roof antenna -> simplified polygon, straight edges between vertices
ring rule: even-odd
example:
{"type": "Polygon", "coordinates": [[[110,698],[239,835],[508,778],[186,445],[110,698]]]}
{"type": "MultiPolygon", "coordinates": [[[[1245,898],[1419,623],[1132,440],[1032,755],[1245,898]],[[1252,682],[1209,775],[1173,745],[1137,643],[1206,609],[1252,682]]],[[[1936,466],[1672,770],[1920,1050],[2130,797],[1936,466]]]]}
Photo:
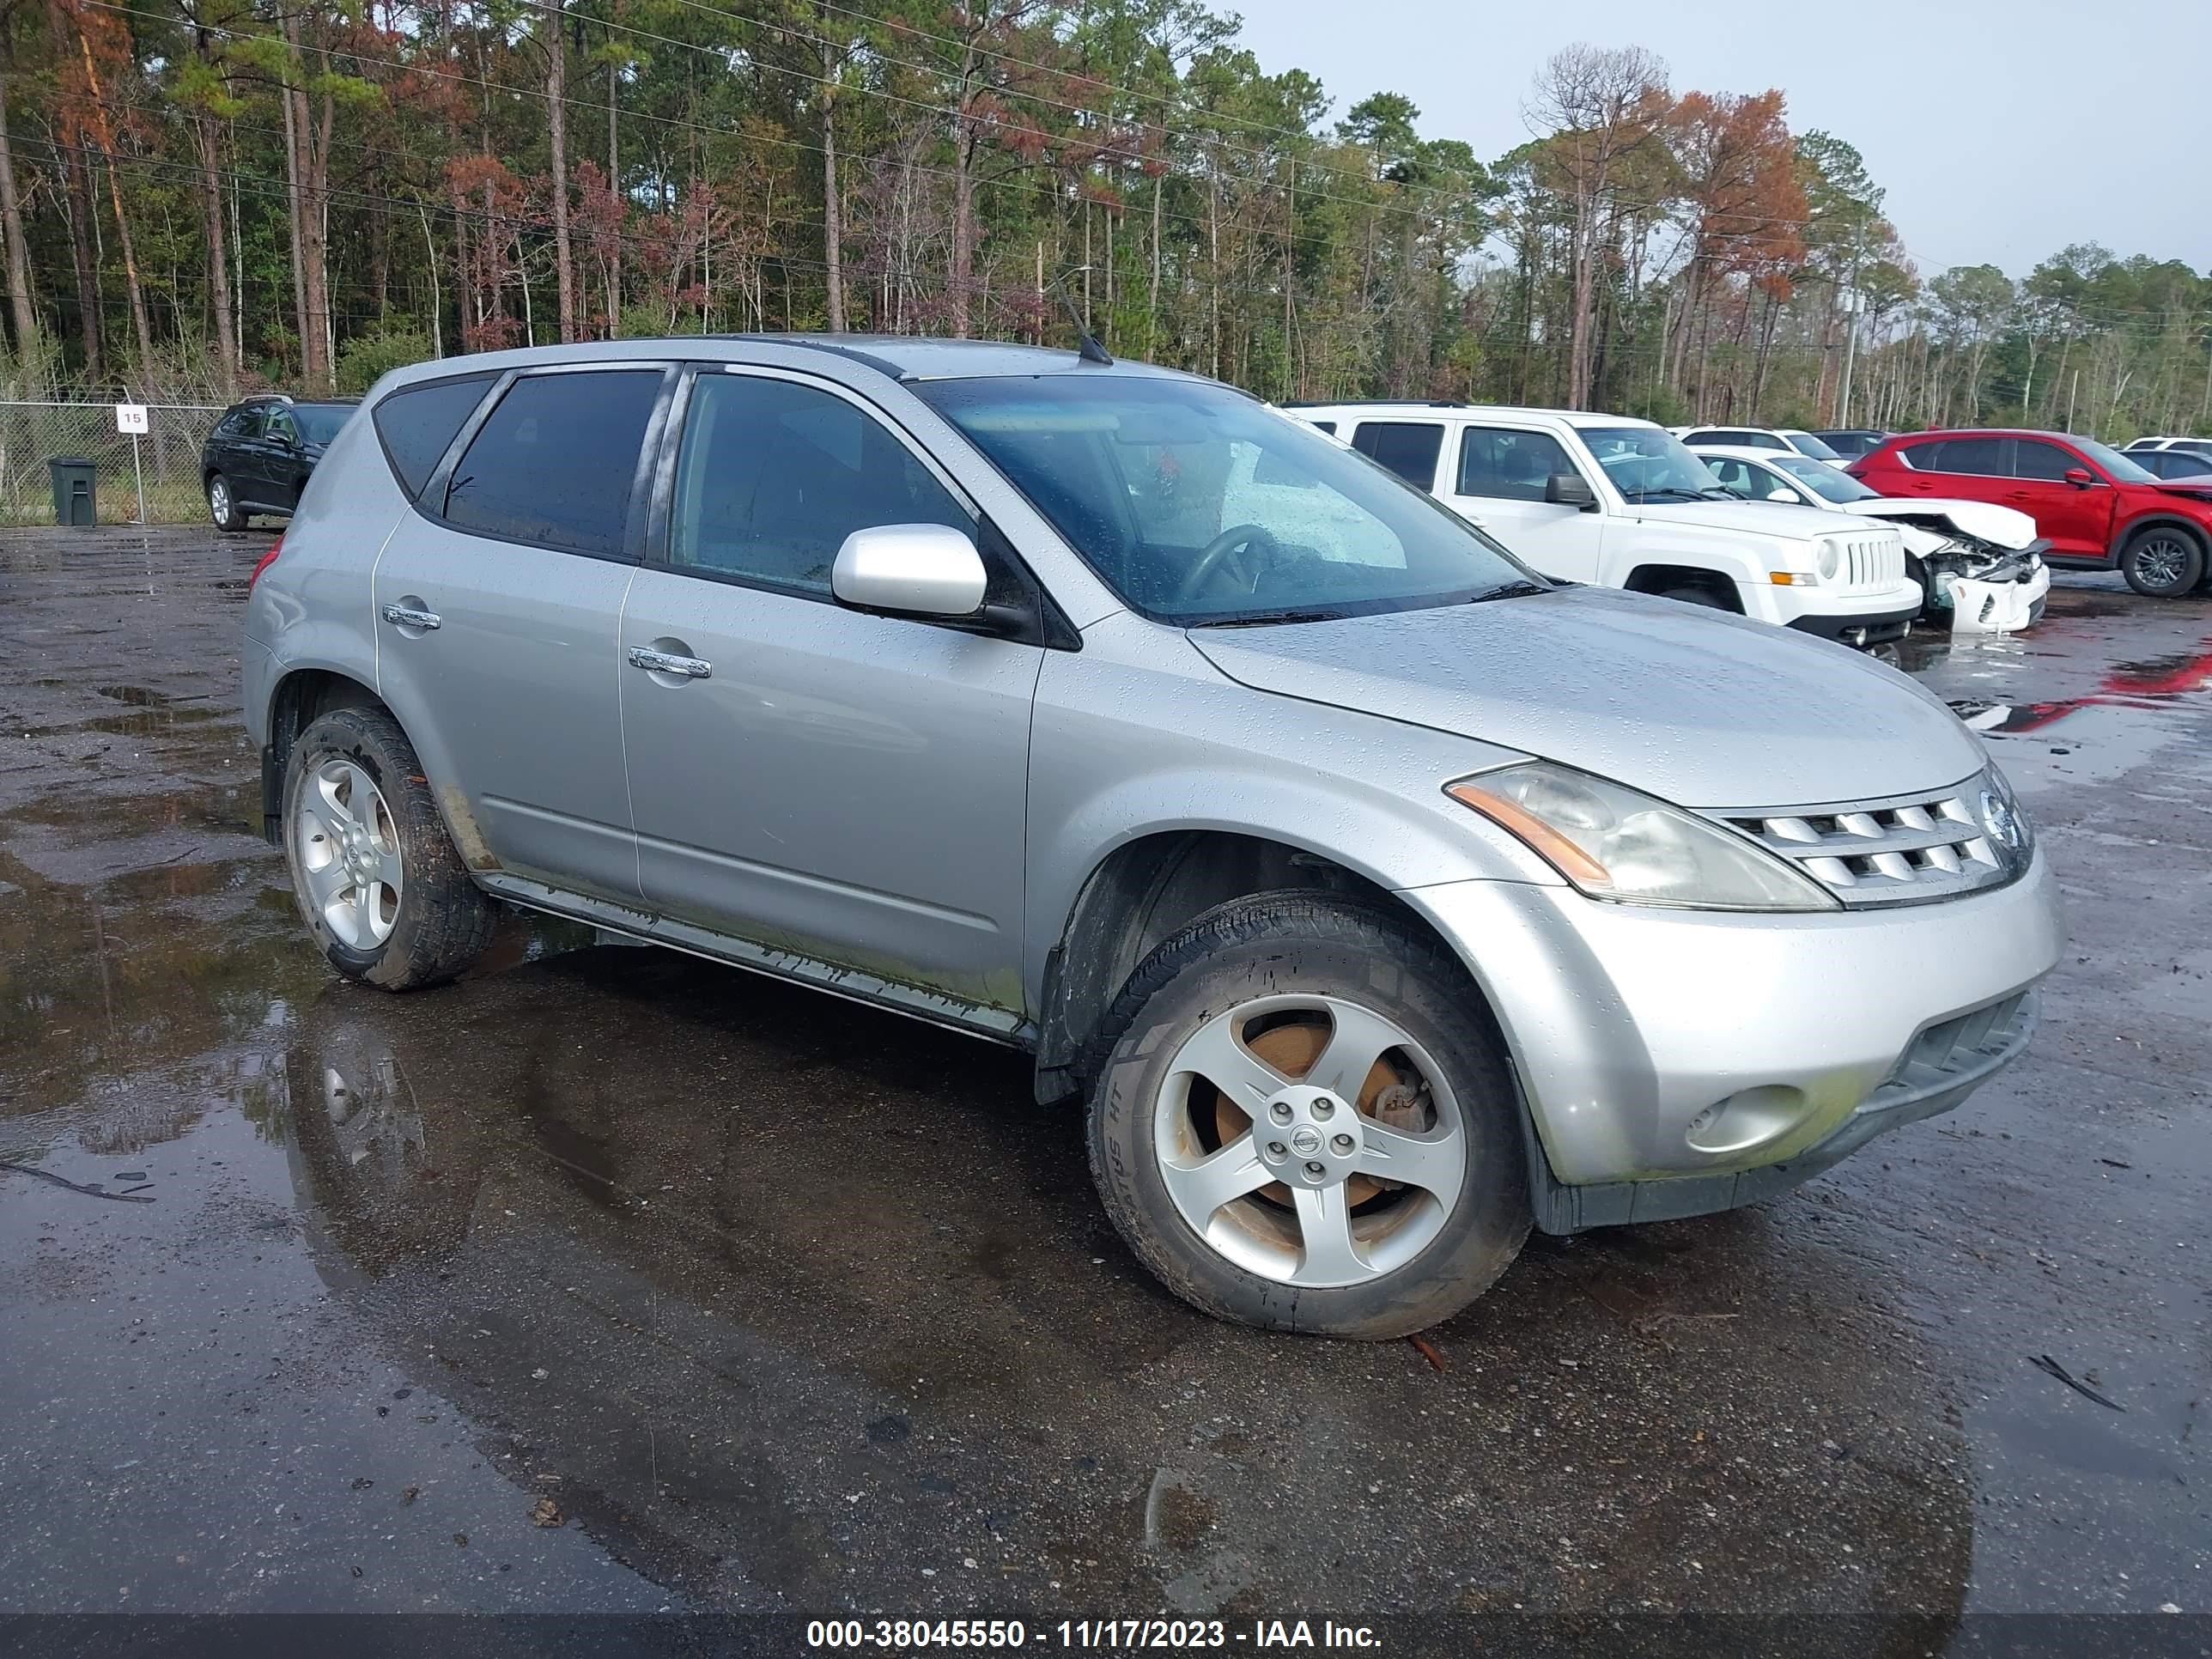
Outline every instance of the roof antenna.
{"type": "MultiPolygon", "coordinates": [[[[1079,338],[1079,356],[1081,362],[1108,367],[1114,366],[1115,361],[1085,325],[1080,311],[1066,291],[1064,275],[1054,276],[1048,289],[1060,301],[1079,338]]],[[[1086,265],[1074,268],[1071,274],[1086,274],[1092,267],[1086,265]]]]}

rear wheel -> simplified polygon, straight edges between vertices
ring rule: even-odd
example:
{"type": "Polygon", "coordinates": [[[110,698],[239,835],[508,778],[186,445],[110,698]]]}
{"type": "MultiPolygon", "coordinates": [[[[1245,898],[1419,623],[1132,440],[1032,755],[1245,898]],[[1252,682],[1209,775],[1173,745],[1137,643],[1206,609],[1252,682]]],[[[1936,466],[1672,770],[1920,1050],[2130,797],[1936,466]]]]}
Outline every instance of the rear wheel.
{"type": "Polygon", "coordinates": [[[1205,914],[1146,958],[1117,1000],[1103,1038],[1112,1046],[1091,1092],[1092,1167],[1108,1212],[1138,1257],[1177,1295],[1217,1316],[1264,1328],[1373,1340],[1402,1335],[1430,1326],[1474,1301],[1511,1262],[1529,1227],[1518,1103],[1503,1054],[1464,970],[1431,939],[1381,908],[1305,893],[1277,893],[1236,902],[1205,914]]]}
{"type": "Polygon", "coordinates": [[[2136,532],[2127,543],[2119,558],[2119,568],[2130,587],[2145,596],[2162,599],[2180,597],[2191,592],[2206,574],[2206,560],[2203,544],[2185,530],[2166,526],[2152,526],[2136,532]]]}
{"type": "Polygon", "coordinates": [[[241,531],[248,526],[248,517],[240,507],[229,480],[223,475],[216,472],[207,481],[207,495],[211,520],[217,528],[226,531],[241,531]]]}
{"type": "Polygon", "coordinates": [[[305,921],[331,965],[343,974],[393,990],[411,989],[450,979],[470,965],[489,944],[498,913],[495,903],[477,888],[449,839],[416,754],[398,723],[380,709],[358,708],[337,710],[315,720],[296,739],[289,763],[284,790],[284,837],[295,890],[305,921]]]}

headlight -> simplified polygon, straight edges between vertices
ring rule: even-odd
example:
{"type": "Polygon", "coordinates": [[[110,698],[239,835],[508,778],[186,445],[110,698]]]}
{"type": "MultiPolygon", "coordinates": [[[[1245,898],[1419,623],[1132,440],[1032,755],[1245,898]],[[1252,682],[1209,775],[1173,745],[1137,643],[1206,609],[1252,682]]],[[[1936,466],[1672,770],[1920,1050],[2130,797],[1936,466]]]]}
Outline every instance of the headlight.
{"type": "Polygon", "coordinates": [[[1834,580],[1841,566],[1841,550],[1833,540],[1823,539],[1818,544],[1815,557],[1816,571],[1824,580],[1834,580]]]}
{"type": "Polygon", "coordinates": [[[1835,896],[1748,839],[1638,792],[1553,763],[1534,760],[1447,784],[1446,793],[1511,832],[1589,896],[1627,902],[1725,910],[1802,912],[1840,908],[1835,896]]]}
{"type": "Polygon", "coordinates": [[[1975,807],[1995,848],[2014,868],[2025,867],[2033,857],[2033,835],[2031,822],[2001,770],[1993,763],[1983,776],[1975,807]]]}

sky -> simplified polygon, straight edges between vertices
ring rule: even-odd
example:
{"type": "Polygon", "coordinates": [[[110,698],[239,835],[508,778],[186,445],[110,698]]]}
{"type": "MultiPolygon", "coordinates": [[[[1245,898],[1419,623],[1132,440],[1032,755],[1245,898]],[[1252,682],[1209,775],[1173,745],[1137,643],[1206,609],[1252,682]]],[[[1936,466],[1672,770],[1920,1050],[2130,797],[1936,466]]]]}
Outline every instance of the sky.
{"type": "Polygon", "coordinates": [[[1243,39],[1268,73],[1304,67],[1337,100],[1330,119],[1374,90],[1401,91],[1419,106],[1424,136],[1463,139],[1487,163],[1531,137],[1522,111],[1534,73],[1549,54],[1572,43],[1644,46],[1666,60],[1674,90],[1747,93],[1782,88],[1792,130],[1826,129],[1856,146],[1887,197],[1884,208],[1923,276],[1953,265],[1994,263],[2015,278],[2070,241],[2099,241],[2123,257],[2139,252],[2212,272],[2212,0],[1227,0],[1243,17],[1243,39]]]}

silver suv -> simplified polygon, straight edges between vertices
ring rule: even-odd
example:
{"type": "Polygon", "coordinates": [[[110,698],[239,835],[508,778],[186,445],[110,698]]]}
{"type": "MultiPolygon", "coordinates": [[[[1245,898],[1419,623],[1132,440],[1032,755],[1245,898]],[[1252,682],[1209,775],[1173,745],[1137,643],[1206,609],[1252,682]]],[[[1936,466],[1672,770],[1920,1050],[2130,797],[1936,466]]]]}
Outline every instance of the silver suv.
{"type": "Polygon", "coordinates": [[[1946,1109],[2021,1052],[2062,936],[2051,877],[2011,792],[1974,735],[1908,678],[1836,646],[1650,597],[1546,582],[1485,534],[1357,454],[1230,388],[1182,374],[1044,349],[904,339],[763,337],[615,343],[480,356],[387,375],[334,443],[250,593],[244,684],[271,834],[286,849],[305,921],[338,971],[398,991],[451,979],[482,950],[501,903],[556,914],[951,1026],[1033,1054],[1041,1100],[1087,1098],[1091,1164],[1107,1210],[1136,1254],[1177,1294],[1219,1316],[1275,1328],[1375,1338],[1419,1329],[1468,1303],[1503,1272],[1527,1233],[1698,1214],[1781,1193],[1886,1129],[1946,1109]]]}

